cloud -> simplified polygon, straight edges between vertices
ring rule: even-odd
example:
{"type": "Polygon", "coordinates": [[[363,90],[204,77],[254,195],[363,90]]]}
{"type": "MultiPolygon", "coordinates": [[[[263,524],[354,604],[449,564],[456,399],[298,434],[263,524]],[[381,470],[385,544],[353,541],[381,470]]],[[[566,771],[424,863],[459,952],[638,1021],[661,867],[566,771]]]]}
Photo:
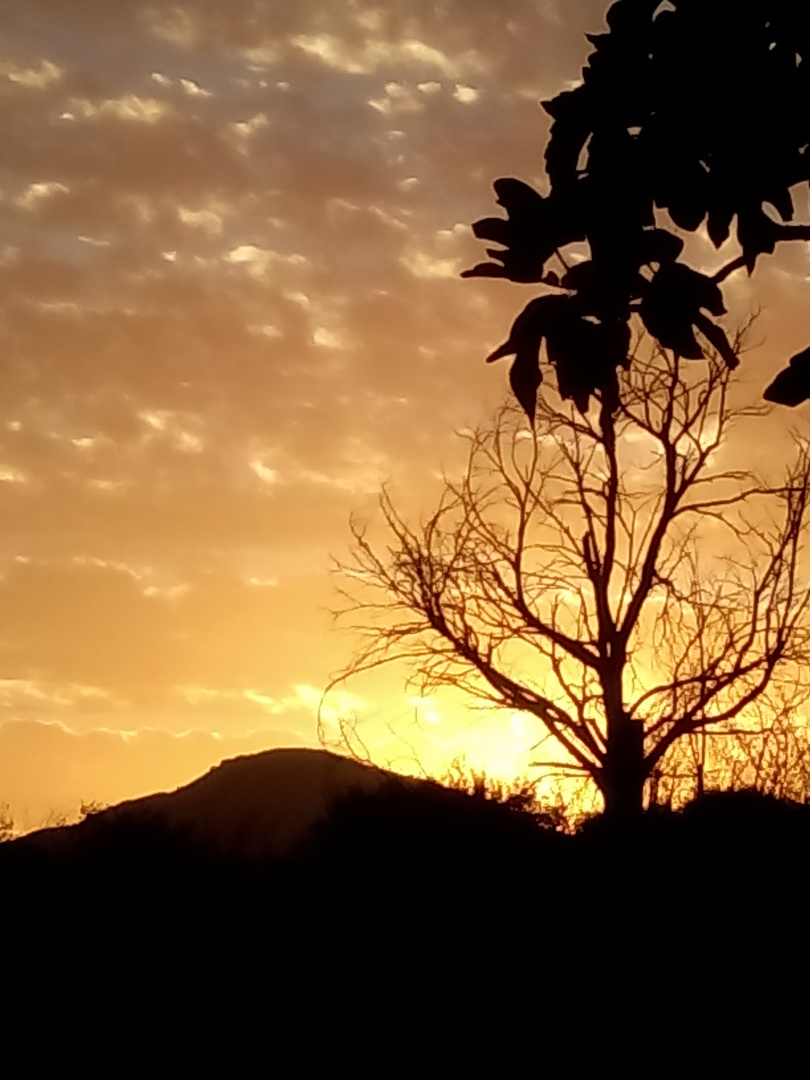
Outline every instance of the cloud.
{"type": "Polygon", "coordinates": [[[455,100],[463,104],[471,103],[477,101],[480,93],[474,87],[457,84],[454,89],[453,96],[455,100]]]}
{"type": "Polygon", "coordinates": [[[449,78],[456,78],[463,74],[481,72],[487,68],[484,57],[471,49],[458,56],[450,56],[435,46],[415,38],[394,41],[370,37],[359,43],[350,42],[331,34],[323,33],[314,35],[301,34],[292,37],[292,44],[308,55],[315,57],[327,66],[350,75],[370,74],[382,68],[415,67],[427,71],[435,71],[449,78]]]}
{"type": "Polygon", "coordinates": [[[0,77],[4,77],[10,82],[26,89],[41,90],[60,80],[63,73],[61,68],[47,59],[42,59],[35,66],[29,67],[11,62],[0,63],[0,77]]]}
{"type": "Polygon", "coordinates": [[[269,276],[272,269],[277,268],[280,273],[293,268],[299,268],[305,266],[307,262],[306,258],[301,254],[294,252],[288,254],[262,248],[254,244],[242,244],[228,251],[224,258],[225,262],[243,266],[250,275],[268,284],[272,283],[269,276]]]}
{"type": "Polygon", "coordinates": [[[72,100],[69,110],[62,114],[62,119],[75,119],[79,117],[92,120],[98,117],[108,116],[128,122],[154,124],[170,115],[169,107],[154,98],[143,98],[131,93],[119,98],[106,99],[96,103],[83,99],[72,100]]]}

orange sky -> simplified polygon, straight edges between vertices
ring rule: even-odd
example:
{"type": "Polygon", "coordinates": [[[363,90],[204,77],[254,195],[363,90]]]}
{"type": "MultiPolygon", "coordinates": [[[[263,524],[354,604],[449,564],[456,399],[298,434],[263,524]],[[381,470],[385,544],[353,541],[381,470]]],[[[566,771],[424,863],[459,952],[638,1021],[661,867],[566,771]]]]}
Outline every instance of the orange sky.
{"type": "MultiPolygon", "coordinates": [[[[591,0],[405,0],[391,3],[251,0],[29,0],[0,10],[0,363],[3,372],[0,430],[0,798],[28,823],[86,800],[110,801],[186,781],[225,755],[315,740],[313,708],[329,675],[349,654],[351,641],[329,630],[329,556],[345,551],[349,511],[370,506],[381,481],[390,476],[417,507],[440,466],[457,460],[453,430],[484,417],[504,393],[505,373],[481,362],[531,291],[503,283],[459,281],[457,274],[481,255],[467,225],[493,210],[491,180],[511,174],[542,186],[542,151],[549,123],[537,103],[577,78],[588,49],[583,33],[602,29],[605,4],[591,0]]],[[[726,291],[739,317],[756,301],[766,308],[757,332],[767,343],[746,361],[745,380],[758,389],[810,335],[798,316],[807,305],[808,257],[794,246],[726,291]]],[[[520,723],[507,716],[496,729],[427,705],[420,710],[437,747],[505,765],[530,741],[520,723]]],[[[394,673],[376,681],[362,708],[382,720],[409,717],[414,707],[394,673]]],[[[693,265],[720,260],[700,237],[690,245],[693,265]]]]}

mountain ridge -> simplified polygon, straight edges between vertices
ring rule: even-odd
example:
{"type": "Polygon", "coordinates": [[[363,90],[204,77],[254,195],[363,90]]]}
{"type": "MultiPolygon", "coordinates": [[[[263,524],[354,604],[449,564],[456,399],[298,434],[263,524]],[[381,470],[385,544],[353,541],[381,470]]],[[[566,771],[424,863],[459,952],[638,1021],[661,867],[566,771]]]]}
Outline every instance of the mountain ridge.
{"type": "Polygon", "coordinates": [[[70,850],[105,829],[136,824],[161,826],[218,855],[258,858],[288,856],[325,820],[343,797],[357,793],[376,794],[387,785],[400,784],[410,787],[433,782],[408,777],[318,748],[285,747],[226,759],[189,783],[171,791],[137,797],[93,813],[79,823],[42,829],[8,842],[12,847],[68,854],[70,850]]]}

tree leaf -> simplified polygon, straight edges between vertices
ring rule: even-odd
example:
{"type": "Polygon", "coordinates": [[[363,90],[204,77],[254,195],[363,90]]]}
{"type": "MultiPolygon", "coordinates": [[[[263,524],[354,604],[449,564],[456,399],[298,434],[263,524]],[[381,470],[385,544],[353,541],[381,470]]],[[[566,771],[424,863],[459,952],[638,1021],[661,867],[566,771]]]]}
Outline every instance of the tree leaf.
{"type": "Polygon", "coordinates": [[[729,369],[734,370],[739,365],[739,358],[731,346],[723,329],[699,312],[695,318],[694,323],[697,328],[715,348],[725,361],[729,369]]]}
{"type": "Polygon", "coordinates": [[[778,404],[795,407],[810,398],[810,346],[804,350],[790,358],[789,366],[778,374],[764,392],[765,400],[778,404]]]}
{"type": "Polygon", "coordinates": [[[530,424],[534,427],[537,403],[537,392],[542,380],[542,375],[538,362],[531,362],[527,355],[519,354],[510,368],[509,377],[510,385],[516,398],[526,414],[530,424]]]}
{"type": "Polygon", "coordinates": [[[704,309],[717,316],[725,314],[726,309],[720,287],[713,279],[682,264],[675,264],[668,269],[665,281],[671,295],[671,302],[684,308],[704,309]]]}
{"type": "Polygon", "coordinates": [[[760,206],[745,208],[739,212],[737,223],[737,237],[743,251],[749,273],[753,271],[757,257],[761,254],[773,254],[778,236],[779,226],[766,215],[760,206]]]}
{"type": "Polygon", "coordinates": [[[584,260],[575,264],[566,271],[561,280],[561,285],[568,290],[576,291],[593,287],[598,272],[592,260],[584,260]]]}
{"type": "Polygon", "coordinates": [[[460,277],[465,279],[481,277],[494,278],[503,278],[507,276],[503,266],[499,266],[493,263],[479,263],[473,267],[461,272],[460,277]]]}
{"type": "Polygon", "coordinates": [[[710,238],[715,247],[719,248],[729,237],[731,224],[736,212],[734,205],[731,201],[721,201],[714,204],[710,210],[707,225],[707,230],[710,238]]]}
{"type": "Polygon", "coordinates": [[[691,319],[682,312],[673,312],[665,306],[654,306],[644,300],[640,309],[640,314],[646,328],[662,347],[670,349],[679,356],[689,359],[703,359],[704,354],[695,336],[691,319]]]}
{"type": "Polygon", "coordinates": [[[769,192],[766,201],[770,202],[777,211],[784,222],[788,222],[793,220],[794,212],[794,206],[792,197],[788,187],[783,187],[769,192]]]}
{"type": "Polygon", "coordinates": [[[476,238],[494,242],[507,247],[511,239],[511,230],[509,222],[502,218],[489,217],[475,222],[472,227],[473,234],[476,238]]]}
{"type": "Polygon", "coordinates": [[[565,309],[561,309],[561,315],[548,330],[546,344],[549,361],[556,367],[559,393],[565,399],[571,399],[583,415],[587,412],[591,396],[600,393],[603,401],[612,412],[618,405],[617,367],[626,366],[630,339],[629,327],[622,321],[608,322],[595,321],[579,312],[576,300],[569,300],[565,309]]]}
{"type": "Polygon", "coordinates": [[[640,307],[640,314],[646,328],[663,347],[672,349],[678,355],[691,359],[701,359],[704,354],[694,334],[693,326],[700,324],[708,339],[719,349],[721,331],[700,313],[703,308],[717,315],[726,313],[719,286],[710,278],[681,264],[675,263],[662,266],[648,285],[640,307]]]}
{"type": "Polygon", "coordinates": [[[513,354],[515,358],[509,374],[510,384],[520,404],[533,426],[536,409],[537,391],[542,379],[539,364],[539,354],[543,339],[556,325],[565,314],[566,297],[547,296],[533,299],[516,318],[511,328],[509,338],[486,358],[489,363],[513,354]]]}
{"type": "Polygon", "coordinates": [[[573,223],[564,201],[546,199],[523,181],[513,178],[499,178],[494,184],[497,200],[507,211],[507,219],[490,217],[477,221],[472,227],[475,237],[502,245],[502,250],[487,248],[487,254],[495,261],[489,264],[483,263],[462,272],[461,277],[501,277],[520,283],[538,283],[543,280],[545,263],[557,249],[575,240],[584,238],[584,231],[573,223]]]}
{"type": "Polygon", "coordinates": [[[675,262],[682,252],[684,245],[683,240],[666,230],[658,228],[644,230],[640,243],[639,262],[644,263],[662,263],[675,262]]]}
{"type": "Polygon", "coordinates": [[[598,392],[612,410],[618,405],[616,368],[627,364],[630,339],[630,329],[624,321],[602,322],[583,314],[575,297],[547,296],[533,299],[514,321],[508,339],[486,358],[489,363],[510,355],[515,355],[509,378],[515,396],[532,423],[536,408],[537,391],[542,379],[539,363],[541,345],[545,338],[549,362],[556,368],[559,392],[564,399],[572,399],[581,412],[587,413],[590,396],[598,392]]]}
{"type": "Polygon", "coordinates": [[[496,193],[497,202],[504,207],[510,217],[520,217],[527,223],[534,217],[542,221],[545,216],[545,199],[534,189],[523,181],[510,177],[495,179],[493,186],[496,193]]]}
{"type": "Polygon", "coordinates": [[[508,339],[485,359],[488,364],[509,355],[519,356],[525,353],[536,359],[544,337],[562,316],[566,297],[546,296],[531,300],[513,322],[508,339]]]}
{"type": "Polygon", "coordinates": [[[593,130],[593,119],[591,106],[592,96],[588,86],[582,85],[573,90],[564,91],[551,100],[542,102],[542,107],[553,119],[549,140],[545,153],[546,170],[553,184],[560,188],[576,183],[579,156],[593,130]]]}

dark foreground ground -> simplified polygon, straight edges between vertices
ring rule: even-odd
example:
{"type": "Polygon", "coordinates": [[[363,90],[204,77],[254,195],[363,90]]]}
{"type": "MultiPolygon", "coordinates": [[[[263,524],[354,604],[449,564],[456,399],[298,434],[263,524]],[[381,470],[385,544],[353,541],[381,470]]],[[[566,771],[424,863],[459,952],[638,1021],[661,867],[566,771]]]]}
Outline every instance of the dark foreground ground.
{"type": "Polygon", "coordinates": [[[185,837],[147,824],[88,827],[77,845],[58,855],[19,841],[0,848],[3,918],[0,1077],[392,1076],[591,1075],[593,1061],[612,1062],[608,1075],[807,1075],[810,809],[745,794],[709,796],[678,814],[656,813],[629,834],[594,823],[572,838],[538,827],[529,815],[442,789],[413,791],[396,786],[379,794],[349,798],[295,855],[276,861],[214,856],[185,837]],[[797,1053],[796,1067],[778,1064],[797,1053]]]}

